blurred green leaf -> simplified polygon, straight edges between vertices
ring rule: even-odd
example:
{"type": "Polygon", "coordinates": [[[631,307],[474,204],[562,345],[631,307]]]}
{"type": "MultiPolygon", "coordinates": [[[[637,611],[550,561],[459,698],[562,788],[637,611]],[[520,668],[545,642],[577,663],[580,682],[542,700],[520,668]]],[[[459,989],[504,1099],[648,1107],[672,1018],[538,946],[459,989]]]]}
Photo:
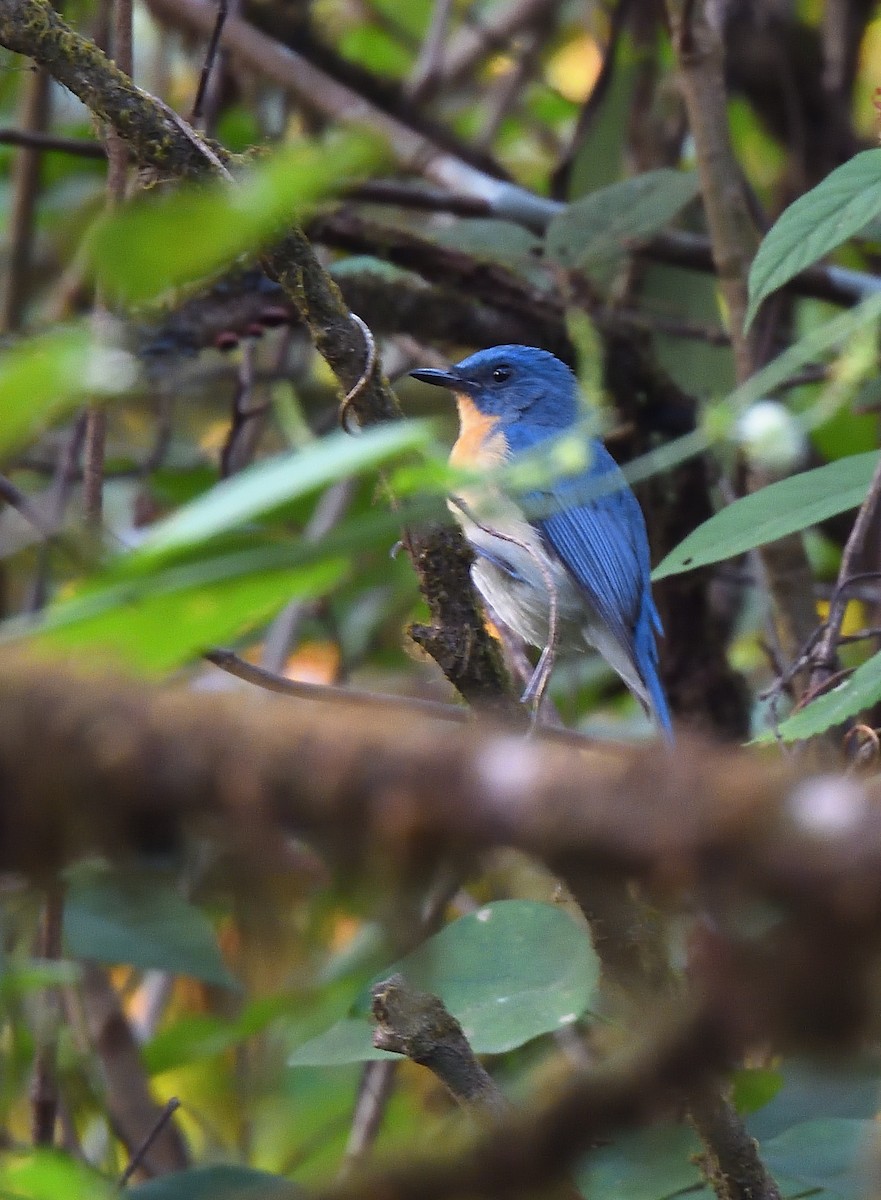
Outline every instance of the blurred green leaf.
{"type": "Polygon", "coordinates": [[[784,1079],[780,1071],[764,1068],[741,1068],[734,1073],[733,1079],[732,1100],[738,1112],[744,1114],[756,1112],[771,1102],[784,1085],[784,1079]]]}
{"type": "Polygon", "coordinates": [[[655,580],[729,558],[792,533],[803,530],[837,514],[859,506],[865,498],[879,459],[878,450],[849,457],[810,471],[803,472],[767,486],[726,506],[690,534],[666,556],[652,574],[655,580]]]}
{"type": "Polygon", "coordinates": [[[64,903],[63,938],[67,951],[74,956],[112,965],[125,964],[142,969],[156,969],[193,977],[225,987],[238,987],[237,982],[224,965],[213,927],[203,913],[162,880],[141,874],[86,864],[71,870],[64,903]]]}
{"type": "Polygon", "coordinates": [[[610,1144],[601,1146],[592,1151],[575,1173],[575,1181],[582,1195],[593,1200],[662,1200],[688,1189],[693,1195],[708,1190],[694,1157],[701,1152],[701,1144],[694,1130],[687,1126],[661,1126],[623,1135],[610,1144]]]}
{"type": "Polygon", "coordinates": [[[16,996],[49,987],[74,986],[79,983],[81,976],[81,967],[78,963],[61,959],[31,959],[21,960],[16,957],[4,957],[0,961],[0,997],[16,996]]]}
{"type": "Polygon", "coordinates": [[[372,468],[403,452],[425,447],[431,435],[431,424],[426,421],[407,421],[380,425],[354,438],[340,431],[316,441],[298,452],[258,463],[223,481],[166,519],[154,525],[131,557],[133,561],[151,561],[196,545],[251,520],[311,491],[372,468]]]}
{"type": "MultiPolygon", "coordinates": [[[[374,977],[378,980],[399,972],[414,986],[437,995],[460,1022],[474,1052],[500,1054],[575,1021],[586,1012],[599,980],[599,963],[586,928],[580,926],[560,908],[530,901],[510,900],[493,903],[450,924],[413,953],[374,977]]],[[[373,1048],[365,998],[363,1019],[348,1018],[296,1050],[290,1060],[291,1065],[326,1065],[388,1057],[373,1048]]]]}
{"type": "Polygon", "coordinates": [[[790,716],[772,731],[764,732],[756,741],[773,741],[778,737],[786,742],[805,740],[842,723],[856,714],[871,707],[881,699],[881,651],[860,665],[854,673],[837,686],[817,698],[790,716]]]}
{"type": "Polygon", "coordinates": [[[810,1120],[794,1126],[761,1145],[761,1157],[773,1174],[801,1181],[806,1187],[821,1188],[831,1196],[854,1200],[861,1200],[870,1194],[870,1176],[866,1156],[877,1129],[876,1121],[864,1119],[826,1118],[810,1120]]]}
{"type": "Polygon", "coordinates": [[[752,263],[749,275],[750,299],[746,324],[751,322],[764,298],[859,231],[881,211],[881,148],[862,152],[833,171],[818,185],[787,208],[765,236],[752,263]]]}
{"type": "Polygon", "coordinates": [[[284,1178],[248,1167],[231,1164],[223,1164],[196,1168],[164,1176],[129,1189],[126,1194],[134,1200],[294,1200],[305,1195],[304,1190],[284,1178]]]}
{"type": "Polygon", "coordinates": [[[118,1200],[119,1193],[116,1187],[89,1166],[58,1151],[50,1150],[39,1150],[27,1155],[17,1155],[5,1151],[0,1161],[0,1196],[15,1200],[118,1200]]]}
{"type": "Polygon", "coordinates": [[[288,994],[257,999],[248,1004],[235,1020],[211,1014],[199,1013],[184,1016],[158,1032],[142,1049],[142,1060],[145,1068],[152,1076],[223,1053],[259,1033],[280,1016],[286,1013],[300,1001],[288,994]]]}
{"type": "Polygon", "coordinates": [[[0,454],[9,454],[37,435],[52,421],[88,398],[92,399],[128,390],[134,384],[138,369],[135,359],[124,351],[100,344],[86,325],[64,327],[23,340],[4,351],[0,357],[0,393],[3,405],[0,427],[0,454]]]}
{"type": "Polygon", "coordinates": [[[105,656],[112,664],[150,674],[167,672],[219,643],[235,637],[268,621],[288,600],[323,595],[341,580],[348,567],[344,559],[330,559],[296,567],[284,566],[211,579],[211,575],[246,566],[250,556],[242,555],[194,564],[187,569],[169,570],[144,578],[139,586],[120,582],[52,606],[30,638],[32,645],[63,652],[88,650],[90,656],[105,656]]]}
{"type": "Polygon", "coordinates": [[[382,164],[384,153],[378,140],[361,131],[338,134],[321,142],[301,142],[285,148],[246,170],[234,183],[222,181],[182,185],[176,192],[158,197],[148,194],[119,212],[107,217],[95,232],[92,253],[102,284],[110,293],[130,302],[144,301],[173,287],[213,274],[245,252],[255,252],[321,200],[333,195],[382,164]]]}
{"type": "Polygon", "coordinates": [[[537,267],[542,240],[521,225],[500,219],[488,218],[459,218],[449,226],[430,231],[427,235],[434,243],[453,247],[482,261],[498,263],[511,269],[518,270],[525,266],[537,267]]]}
{"type": "Polygon", "coordinates": [[[289,1065],[293,1067],[332,1067],[357,1062],[384,1060],[399,1060],[400,1056],[375,1048],[372,1043],[372,1026],[365,1017],[357,1018],[346,1017],[337,1022],[327,1030],[298,1047],[289,1058],[289,1065]]]}
{"type": "Polygon", "coordinates": [[[600,189],[571,204],[551,221],[546,234],[545,250],[548,257],[566,267],[581,268],[616,257],[629,242],[649,236],[666,226],[699,192],[697,174],[662,168],[600,189]]]}

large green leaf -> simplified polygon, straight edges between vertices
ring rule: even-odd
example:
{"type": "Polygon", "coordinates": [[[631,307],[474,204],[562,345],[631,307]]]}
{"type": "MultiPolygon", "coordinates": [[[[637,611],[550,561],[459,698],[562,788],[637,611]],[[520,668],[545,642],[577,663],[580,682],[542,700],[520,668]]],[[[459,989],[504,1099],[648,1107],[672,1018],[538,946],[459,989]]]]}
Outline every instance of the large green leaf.
{"type": "Polygon", "coordinates": [[[316,441],[300,451],[258,463],[223,481],[166,519],[155,524],[132,556],[133,561],[150,561],[191,547],[239,526],[290,501],[342,479],[368,470],[403,452],[425,447],[431,435],[431,423],[426,421],[405,421],[377,426],[356,437],[338,432],[316,441]]]}
{"type": "MultiPolygon", "coordinates": [[[[586,1011],[599,979],[599,964],[587,931],[559,908],[530,901],[511,900],[493,903],[449,925],[412,954],[384,971],[377,978],[400,972],[412,985],[440,996],[451,1013],[459,1020],[475,1053],[502,1053],[578,1019],[586,1011]]],[[[290,1060],[292,1065],[314,1066],[389,1057],[371,1046],[372,1027],[365,1014],[347,1019],[297,1049],[290,1060]]]]}
{"type": "Polygon", "coordinates": [[[582,1195],[593,1200],[664,1200],[687,1189],[693,1194],[707,1189],[695,1159],[701,1148],[700,1141],[690,1126],[661,1126],[623,1135],[610,1144],[602,1146],[590,1153],[576,1170],[575,1181],[582,1195]]]}
{"type": "Polygon", "coordinates": [[[56,1150],[42,1149],[24,1156],[5,1151],[0,1160],[0,1197],[16,1200],[112,1200],[120,1195],[117,1188],[86,1164],[56,1150]]]}
{"type": "Polygon", "coordinates": [[[113,965],[125,964],[144,969],[157,969],[190,976],[223,986],[237,986],[235,979],[224,965],[213,928],[204,914],[165,882],[145,874],[84,865],[72,871],[65,896],[62,938],[70,955],[113,965]]]}
{"type": "Polygon", "coordinates": [[[295,1200],[305,1194],[302,1188],[279,1176],[234,1163],[194,1168],[155,1179],[130,1189],[126,1194],[137,1200],[295,1200]]]}
{"type": "Polygon", "coordinates": [[[726,506],[690,534],[666,556],[653,573],[656,580],[741,554],[748,550],[810,527],[837,514],[859,506],[865,498],[879,459],[878,450],[846,458],[810,471],[803,472],[767,486],[726,506]]]}
{"type": "Polygon", "coordinates": [[[115,664],[149,674],[166,673],[221,642],[234,638],[268,621],[288,600],[323,595],[340,581],[348,568],[345,560],[337,558],[296,567],[284,567],[212,578],[212,574],[235,569],[237,563],[246,564],[249,556],[242,555],[161,572],[134,582],[118,584],[62,602],[46,611],[44,622],[29,638],[32,644],[56,651],[88,651],[90,657],[103,656],[115,664]]]}
{"type": "Polygon", "coordinates": [[[630,240],[648,237],[665,226],[699,193],[697,174],[662,168],[594,191],[570,205],[550,222],[546,236],[546,255],[563,266],[581,268],[616,257],[630,240]]]}
{"type": "Polygon", "coordinates": [[[126,391],[133,385],[137,374],[137,363],[131,355],[100,343],[86,326],[67,326],[22,341],[4,352],[0,358],[0,395],[2,399],[2,420],[0,424],[0,455],[17,449],[44,429],[49,422],[89,398],[94,398],[126,391]]]}
{"type": "Polygon", "coordinates": [[[215,273],[243,253],[256,251],[317,202],[338,192],[379,165],[384,156],[379,142],[362,131],[338,134],[320,143],[303,141],[287,147],[244,172],[234,183],[218,181],[207,184],[188,184],[161,198],[148,194],[123,210],[107,218],[95,232],[93,255],[103,285],[113,293],[131,302],[155,297],[172,287],[215,273]]]}
{"type": "Polygon", "coordinates": [[[765,297],[863,228],[866,223],[881,212],[881,148],[862,152],[835,170],[818,185],[787,208],[765,236],[751,266],[749,277],[750,301],[746,322],[751,321],[765,297]]]}
{"type": "Polygon", "coordinates": [[[762,1143],[761,1156],[772,1173],[800,1182],[808,1188],[821,1188],[832,1197],[841,1197],[847,1200],[861,1200],[870,1193],[868,1164],[865,1157],[877,1129],[876,1121],[866,1119],[823,1118],[803,1122],[762,1143]]]}
{"type": "Polygon", "coordinates": [[[842,723],[881,700],[881,651],[862,664],[850,677],[828,692],[820,696],[786,719],[773,731],[765,731],[757,741],[770,741],[779,738],[787,742],[805,740],[842,723]]]}

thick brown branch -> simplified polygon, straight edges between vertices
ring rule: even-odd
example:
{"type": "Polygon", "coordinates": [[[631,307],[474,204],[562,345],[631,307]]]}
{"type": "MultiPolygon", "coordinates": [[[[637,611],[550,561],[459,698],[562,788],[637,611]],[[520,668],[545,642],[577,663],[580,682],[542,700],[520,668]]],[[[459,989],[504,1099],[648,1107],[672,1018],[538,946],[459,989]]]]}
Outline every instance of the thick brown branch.
{"type": "Polygon", "coordinates": [[[374,1045],[381,1049],[404,1055],[431,1071],[459,1103],[497,1118],[508,1110],[508,1104],[498,1086],[476,1058],[460,1025],[436,995],[419,991],[408,984],[402,975],[394,975],[372,987],[372,1013],[377,1026],[373,1038],[374,1045]]]}

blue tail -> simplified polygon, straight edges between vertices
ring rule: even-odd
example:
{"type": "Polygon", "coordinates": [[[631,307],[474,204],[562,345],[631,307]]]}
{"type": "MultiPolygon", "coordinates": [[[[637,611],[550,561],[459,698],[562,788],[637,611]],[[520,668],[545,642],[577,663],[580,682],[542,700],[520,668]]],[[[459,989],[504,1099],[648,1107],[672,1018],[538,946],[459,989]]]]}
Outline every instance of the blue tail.
{"type": "Polygon", "coordinates": [[[660,619],[650,594],[646,598],[635,632],[634,645],[634,655],[636,664],[649,696],[652,715],[658,727],[668,742],[672,743],[674,739],[672,723],[666,698],[659,676],[656,636],[662,634],[660,619]]]}

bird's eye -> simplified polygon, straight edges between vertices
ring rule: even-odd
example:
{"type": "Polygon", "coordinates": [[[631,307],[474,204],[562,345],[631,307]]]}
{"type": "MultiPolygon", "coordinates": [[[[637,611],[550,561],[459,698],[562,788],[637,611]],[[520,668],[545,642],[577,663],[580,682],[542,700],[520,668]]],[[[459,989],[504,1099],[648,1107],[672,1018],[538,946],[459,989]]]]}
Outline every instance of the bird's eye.
{"type": "Polygon", "coordinates": [[[512,372],[510,367],[503,365],[494,369],[492,373],[492,378],[494,381],[499,383],[507,381],[511,376],[512,372]]]}

